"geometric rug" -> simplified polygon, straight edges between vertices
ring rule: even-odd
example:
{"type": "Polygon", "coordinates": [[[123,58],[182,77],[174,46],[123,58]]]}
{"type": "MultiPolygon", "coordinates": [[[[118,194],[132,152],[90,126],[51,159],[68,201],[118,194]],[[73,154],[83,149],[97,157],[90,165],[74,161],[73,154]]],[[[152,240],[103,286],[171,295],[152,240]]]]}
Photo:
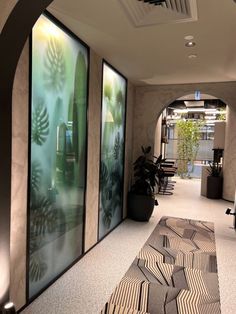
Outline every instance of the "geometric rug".
{"type": "Polygon", "coordinates": [[[214,230],[214,223],[186,219],[167,217],[162,218],[139,253],[101,312],[101,314],[114,314],[118,313],[127,314],[221,314],[217,269],[216,252],[214,230]]]}

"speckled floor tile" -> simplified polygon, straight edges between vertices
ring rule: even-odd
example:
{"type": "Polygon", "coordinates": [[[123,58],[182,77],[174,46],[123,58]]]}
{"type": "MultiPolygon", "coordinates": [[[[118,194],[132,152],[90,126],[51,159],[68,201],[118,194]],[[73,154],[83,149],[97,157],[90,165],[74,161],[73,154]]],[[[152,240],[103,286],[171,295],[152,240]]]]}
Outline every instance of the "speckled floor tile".
{"type": "Polygon", "coordinates": [[[226,216],[225,211],[227,207],[232,207],[232,203],[221,200],[210,200],[200,196],[200,181],[191,179],[193,180],[177,180],[175,187],[174,195],[170,196],[157,196],[160,205],[155,208],[153,215],[148,223],[143,223],[126,220],[73,267],[39,297],[26,309],[22,313],[27,314],[96,314],[101,310],[112,292],[127,270],[138,252],[144,244],[151,233],[162,216],[168,216],[188,218],[214,222],[215,228],[218,269],[219,283],[221,299],[221,308],[223,314],[234,314],[236,306],[236,233],[232,227],[233,221],[232,217],[226,216]]]}

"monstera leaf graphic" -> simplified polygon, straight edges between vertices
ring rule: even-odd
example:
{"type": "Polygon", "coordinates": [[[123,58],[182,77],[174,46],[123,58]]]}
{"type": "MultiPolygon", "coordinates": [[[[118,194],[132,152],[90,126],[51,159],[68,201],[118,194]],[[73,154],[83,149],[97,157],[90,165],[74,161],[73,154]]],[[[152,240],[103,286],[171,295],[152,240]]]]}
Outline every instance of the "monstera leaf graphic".
{"type": "Polygon", "coordinates": [[[66,70],[65,64],[65,60],[63,50],[61,44],[58,40],[53,37],[51,37],[48,42],[48,45],[46,51],[44,62],[45,69],[44,73],[44,77],[45,81],[44,84],[47,89],[55,92],[59,92],[63,89],[65,80],[65,68],[66,70]]]}
{"type": "Polygon", "coordinates": [[[39,191],[40,182],[41,182],[42,169],[40,163],[37,161],[33,161],[31,167],[31,190],[34,195],[35,195],[37,191],[39,191]]]}
{"type": "Polygon", "coordinates": [[[35,253],[30,256],[29,271],[29,275],[31,282],[36,282],[43,278],[46,273],[47,269],[48,268],[46,263],[43,260],[42,256],[38,253],[35,253]]]}
{"type": "Polygon", "coordinates": [[[120,150],[121,148],[120,133],[118,132],[116,136],[115,141],[113,152],[114,159],[117,160],[119,159],[120,150]]]}
{"type": "Polygon", "coordinates": [[[45,234],[46,232],[51,233],[56,230],[57,222],[57,217],[56,212],[51,203],[47,198],[43,196],[40,196],[34,200],[33,201],[31,205],[31,224],[30,229],[33,235],[37,237],[37,236],[41,236],[45,234]]]}
{"type": "Polygon", "coordinates": [[[116,99],[117,103],[122,104],[124,104],[124,98],[123,94],[121,90],[118,90],[117,94],[116,95],[116,99]]]}
{"type": "Polygon", "coordinates": [[[110,208],[105,210],[104,209],[103,216],[103,222],[107,229],[109,229],[111,224],[112,216],[113,214],[111,209],[110,208]]]}
{"type": "Polygon", "coordinates": [[[47,109],[44,104],[43,100],[39,100],[36,104],[33,111],[32,116],[32,131],[31,140],[36,144],[42,146],[45,142],[49,133],[49,116],[47,110],[47,109]]]}
{"type": "Polygon", "coordinates": [[[29,251],[30,255],[29,268],[29,276],[31,281],[34,282],[38,281],[43,278],[43,277],[46,273],[47,269],[47,265],[44,261],[44,257],[42,253],[39,250],[38,252],[39,241],[32,233],[32,231],[30,231],[30,240],[29,251]]]}
{"type": "Polygon", "coordinates": [[[100,177],[100,182],[101,186],[105,186],[107,184],[108,180],[108,170],[106,165],[104,161],[101,161],[100,177]]]}
{"type": "MultiPolygon", "coordinates": [[[[30,245],[29,249],[30,253],[29,274],[31,282],[36,282],[40,280],[44,277],[46,273],[48,268],[44,254],[41,249],[47,243],[48,239],[48,234],[50,234],[54,237],[58,237],[66,232],[66,223],[65,216],[61,208],[54,208],[53,204],[47,198],[43,196],[39,196],[35,195],[31,200],[30,225],[30,245]]],[[[57,244],[57,249],[61,250],[64,244],[64,240],[62,237],[57,244]]]]}

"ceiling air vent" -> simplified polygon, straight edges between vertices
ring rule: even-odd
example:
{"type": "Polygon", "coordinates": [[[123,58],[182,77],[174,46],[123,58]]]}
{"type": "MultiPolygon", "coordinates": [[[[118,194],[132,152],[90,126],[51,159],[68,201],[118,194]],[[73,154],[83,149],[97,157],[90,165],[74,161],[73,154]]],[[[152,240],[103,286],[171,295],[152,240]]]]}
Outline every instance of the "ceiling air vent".
{"type": "Polygon", "coordinates": [[[197,19],[197,7],[196,0],[119,0],[132,23],[137,27],[141,27],[166,23],[174,23],[196,21],[197,19]]]}

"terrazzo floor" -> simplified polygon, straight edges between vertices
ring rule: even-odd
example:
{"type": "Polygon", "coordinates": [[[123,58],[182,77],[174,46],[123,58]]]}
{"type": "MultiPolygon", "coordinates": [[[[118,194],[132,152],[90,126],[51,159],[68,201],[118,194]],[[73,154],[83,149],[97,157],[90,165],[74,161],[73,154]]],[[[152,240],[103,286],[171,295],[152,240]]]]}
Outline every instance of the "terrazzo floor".
{"type": "Polygon", "coordinates": [[[214,222],[215,229],[219,283],[222,314],[234,314],[236,307],[236,233],[232,227],[233,223],[232,216],[226,216],[225,211],[227,207],[232,207],[234,204],[221,200],[211,200],[200,196],[200,181],[194,179],[190,180],[177,180],[173,196],[168,196],[158,195],[159,206],[155,208],[153,215],[148,223],[142,223],[129,220],[125,221],[56,282],[39,297],[27,308],[21,313],[26,314],[94,314],[99,313],[109,298],[112,292],[127,270],[134,259],[137,253],[144,244],[151,233],[162,216],[168,216],[204,220],[214,222]]]}

